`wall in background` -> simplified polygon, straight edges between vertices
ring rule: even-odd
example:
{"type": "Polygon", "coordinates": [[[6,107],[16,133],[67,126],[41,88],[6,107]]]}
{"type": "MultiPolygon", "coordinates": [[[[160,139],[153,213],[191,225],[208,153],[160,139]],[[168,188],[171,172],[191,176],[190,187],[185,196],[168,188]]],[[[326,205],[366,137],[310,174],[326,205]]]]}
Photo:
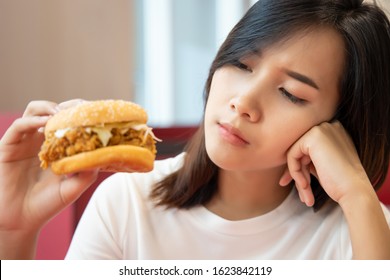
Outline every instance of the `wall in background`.
{"type": "Polygon", "coordinates": [[[390,17],[390,0],[368,0],[368,2],[373,2],[377,4],[385,10],[390,17]]]}
{"type": "Polygon", "coordinates": [[[0,111],[20,111],[24,109],[28,101],[36,99],[49,99],[57,102],[72,98],[96,99],[101,98],[118,98],[131,99],[133,91],[134,42],[133,19],[133,0],[108,1],[104,0],[0,0],[0,111]]]}

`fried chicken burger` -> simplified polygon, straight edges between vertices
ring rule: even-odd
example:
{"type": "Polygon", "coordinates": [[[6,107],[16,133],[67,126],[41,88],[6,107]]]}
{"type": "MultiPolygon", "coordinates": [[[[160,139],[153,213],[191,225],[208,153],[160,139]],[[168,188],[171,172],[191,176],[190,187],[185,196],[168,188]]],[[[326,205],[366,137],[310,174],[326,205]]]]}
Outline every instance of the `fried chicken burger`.
{"type": "Polygon", "coordinates": [[[146,125],[147,119],[147,114],[143,108],[134,103],[121,100],[101,100],[97,101],[86,102],[79,105],[59,112],[48,121],[44,131],[45,137],[39,156],[41,167],[45,169],[50,166],[55,174],[73,173],[84,170],[93,169],[112,172],[147,172],[153,169],[156,151],[155,143],[157,139],[153,134],[151,128],[146,125]]]}

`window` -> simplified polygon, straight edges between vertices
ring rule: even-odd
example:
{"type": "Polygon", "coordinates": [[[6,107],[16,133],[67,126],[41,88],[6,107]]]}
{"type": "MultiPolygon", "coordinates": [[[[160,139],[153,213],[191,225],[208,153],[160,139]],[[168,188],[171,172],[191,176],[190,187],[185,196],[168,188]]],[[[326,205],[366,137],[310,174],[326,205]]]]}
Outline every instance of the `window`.
{"type": "Polygon", "coordinates": [[[137,32],[135,95],[136,102],[140,104],[147,110],[149,117],[149,123],[153,126],[191,125],[198,124],[203,114],[203,103],[204,87],[208,74],[208,70],[217,51],[229,31],[254,1],[242,0],[136,0],[137,32]]]}

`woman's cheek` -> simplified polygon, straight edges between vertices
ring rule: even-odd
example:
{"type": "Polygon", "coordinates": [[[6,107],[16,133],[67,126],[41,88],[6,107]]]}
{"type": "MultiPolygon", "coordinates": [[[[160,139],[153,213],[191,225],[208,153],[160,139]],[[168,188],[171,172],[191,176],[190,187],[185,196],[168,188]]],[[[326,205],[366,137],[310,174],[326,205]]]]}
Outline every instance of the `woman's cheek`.
{"type": "Polygon", "coordinates": [[[285,136],[280,137],[283,139],[281,145],[286,154],[293,144],[294,144],[308,131],[314,126],[315,126],[315,123],[311,121],[305,120],[301,120],[297,119],[289,123],[285,123],[284,127],[280,133],[280,134],[285,136]]]}

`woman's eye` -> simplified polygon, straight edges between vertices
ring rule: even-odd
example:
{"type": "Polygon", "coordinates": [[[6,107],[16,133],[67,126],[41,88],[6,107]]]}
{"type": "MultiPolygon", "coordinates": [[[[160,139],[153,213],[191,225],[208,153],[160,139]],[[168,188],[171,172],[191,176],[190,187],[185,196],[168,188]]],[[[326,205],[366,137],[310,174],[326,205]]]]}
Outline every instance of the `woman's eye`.
{"type": "Polygon", "coordinates": [[[234,63],[234,67],[235,66],[240,69],[243,70],[247,71],[252,72],[252,71],[249,66],[244,63],[241,62],[241,61],[237,61],[234,63]]]}
{"type": "Polygon", "coordinates": [[[290,101],[295,104],[301,104],[305,103],[305,100],[299,98],[295,96],[290,93],[285,89],[283,88],[279,88],[279,90],[283,96],[287,98],[290,101]]]}

